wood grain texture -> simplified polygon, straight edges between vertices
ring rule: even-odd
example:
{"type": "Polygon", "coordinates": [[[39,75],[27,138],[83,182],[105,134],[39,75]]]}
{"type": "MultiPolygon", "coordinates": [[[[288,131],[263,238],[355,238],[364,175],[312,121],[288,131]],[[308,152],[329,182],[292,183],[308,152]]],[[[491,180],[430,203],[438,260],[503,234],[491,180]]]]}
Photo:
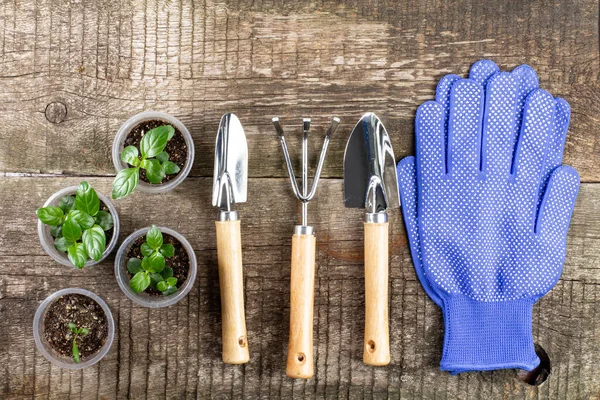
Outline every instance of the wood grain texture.
{"type": "Polygon", "coordinates": [[[290,281],[290,321],[287,356],[286,375],[294,379],[311,379],[314,375],[313,335],[315,272],[316,250],[316,237],[312,234],[294,234],[292,238],[290,281]]]}
{"type": "Polygon", "coordinates": [[[158,0],[2,0],[0,8],[0,168],[0,399],[246,398],[409,399],[600,399],[600,184],[600,62],[598,32],[598,3],[590,0],[496,1],[382,1],[158,0]],[[526,62],[538,71],[542,87],[572,104],[572,121],[564,161],[579,169],[583,182],[569,235],[567,260],[561,280],[534,308],[534,337],[553,358],[553,373],[544,387],[525,387],[511,370],[450,376],[439,371],[443,326],[440,311],[427,297],[415,276],[399,209],[390,213],[389,303],[391,363],[382,369],[363,364],[364,291],[362,211],[342,208],[342,159],[347,135],[362,112],[375,111],[388,128],[397,158],[413,153],[413,117],[418,104],[433,98],[436,82],[447,73],[466,74],[471,63],[485,56],[507,70],[526,62]],[[121,219],[121,240],[138,228],[155,222],[182,232],[196,250],[198,269],[197,283],[185,300],[167,309],[145,310],[126,299],[116,284],[111,258],[89,270],[77,271],[52,263],[37,241],[35,211],[55,190],[86,180],[106,194],[115,172],[110,157],[111,143],[120,125],[133,114],[147,109],[163,110],[181,119],[195,138],[196,157],[190,178],[169,194],[146,197],[139,192],[117,203],[121,219]],[[246,130],[250,155],[248,203],[241,205],[247,329],[253,356],[247,365],[224,365],[221,359],[221,314],[214,218],[211,197],[214,138],[222,113],[236,112],[246,130]],[[310,146],[312,166],[331,116],[340,116],[342,124],[332,139],[318,193],[309,210],[310,224],[316,227],[317,245],[314,311],[314,377],[306,381],[288,379],[285,375],[289,320],[291,232],[300,208],[291,193],[282,155],[270,121],[280,115],[294,159],[298,159],[301,117],[313,117],[310,146]],[[112,349],[99,365],[72,373],[52,366],[35,350],[31,328],[34,311],[45,297],[64,287],[84,287],[102,295],[113,311],[118,332],[112,349]],[[169,204],[169,213],[160,212],[155,204],[169,204]]]}
{"type": "MultiPolygon", "coordinates": [[[[551,355],[554,371],[546,385],[536,389],[522,385],[511,371],[451,375],[439,371],[443,326],[440,310],[428,299],[415,275],[399,210],[390,211],[390,332],[391,364],[381,369],[363,364],[364,290],[362,211],[338,207],[343,201],[342,179],[325,179],[310,207],[309,217],[316,229],[317,247],[314,313],[315,377],[305,382],[285,377],[289,323],[291,232],[300,211],[286,179],[254,179],[249,187],[248,202],[239,206],[242,232],[261,232],[261,235],[244,235],[243,248],[247,331],[252,340],[253,355],[249,363],[237,367],[221,363],[221,313],[213,209],[210,202],[212,185],[210,178],[190,178],[172,192],[152,197],[175,208],[166,215],[144,201],[148,198],[139,192],[117,203],[122,225],[121,240],[137,228],[153,222],[179,230],[191,243],[198,259],[198,278],[190,294],[175,306],[159,310],[144,309],[127,300],[116,285],[113,270],[114,255],[96,267],[78,272],[52,262],[37,242],[34,209],[59,188],[78,183],[80,178],[2,177],[0,194],[1,214],[0,248],[6,249],[0,257],[1,314],[9,324],[0,324],[0,360],[0,398],[64,398],[67,394],[84,398],[244,397],[253,398],[475,398],[593,398],[600,390],[597,366],[600,362],[600,254],[591,250],[600,248],[600,185],[583,183],[569,234],[567,260],[561,281],[534,308],[534,337],[551,355]],[[63,371],[50,365],[35,349],[31,332],[32,317],[39,303],[51,293],[65,287],[83,287],[98,293],[107,301],[115,317],[117,333],[113,347],[104,360],[82,372],[63,371]],[[31,195],[15,203],[14,194],[27,187],[31,195]],[[278,204],[278,213],[259,206],[263,204],[278,204]]],[[[104,193],[110,192],[111,178],[90,178],[89,183],[104,193]]]]}
{"type": "Polygon", "coordinates": [[[363,360],[367,365],[382,366],[389,364],[390,360],[389,333],[388,291],[389,283],[389,268],[388,264],[389,254],[389,223],[364,223],[364,245],[365,261],[364,265],[365,279],[365,325],[363,351],[363,360]]]}
{"type": "Polygon", "coordinates": [[[244,291],[241,234],[240,220],[232,221],[216,221],[217,255],[218,259],[221,305],[222,312],[221,316],[223,352],[222,358],[225,363],[232,364],[242,364],[248,362],[249,358],[248,340],[246,328],[244,305],[244,291]]]}

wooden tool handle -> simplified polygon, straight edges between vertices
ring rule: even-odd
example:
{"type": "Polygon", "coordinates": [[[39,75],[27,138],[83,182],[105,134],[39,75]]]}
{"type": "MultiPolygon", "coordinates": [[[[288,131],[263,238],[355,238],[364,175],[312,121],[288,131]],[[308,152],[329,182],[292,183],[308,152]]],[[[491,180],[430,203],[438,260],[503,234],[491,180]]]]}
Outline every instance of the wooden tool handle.
{"type": "Polygon", "coordinates": [[[363,360],[367,365],[380,366],[389,364],[390,360],[388,314],[388,223],[364,223],[365,264],[365,331],[363,360]]]}
{"type": "Polygon", "coordinates": [[[230,364],[241,364],[249,361],[249,354],[245,320],[241,240],[240,220],[232,221],[216,221],[217,251],[221,300],[222,314],[222,322],[223,362],[230,364]]]}
{"type": "Polygon", "coordinates": [[[286,374],[290,377],[308,379],[314,375],[313,359],[313,318],[314,296],[315,262],[315,252],[316,240],[314,234],[298,235],[294,234],[292,238],[292,249],[290,295],[290,328],[286,374]]]}

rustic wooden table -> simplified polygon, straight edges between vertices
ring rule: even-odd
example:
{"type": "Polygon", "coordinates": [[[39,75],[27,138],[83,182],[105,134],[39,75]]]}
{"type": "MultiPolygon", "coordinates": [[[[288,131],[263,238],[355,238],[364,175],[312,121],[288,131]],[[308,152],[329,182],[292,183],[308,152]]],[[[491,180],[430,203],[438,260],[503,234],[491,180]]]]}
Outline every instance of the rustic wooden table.
{"type": "MultiPolygon", "coordinates": [[[[600,397],[600,195],[600,68],[597,1],[455,1],[449,2],[323,1],[311,2],[151,0],[3,0],[0,15],[0,209],[0,398],[9,398],[269,398],[402,398],[435,399],[517,398],[596,399],[600,397]],[[554,369],[546,384],[536,389],[520,383],[512,370],[451,376],[438,370],[443,330],[440,310],[428,299],[415,276],[399,210],[391,212],[390,316],[392,363],[376,369],[362,364],[364,309],[361,211],[344,209],[342,193],[342,158],[348,133],[363,111],[376,111],[388,128],[398,159],[413,152],[413,119],[417,105],[433,97],[436,83],[445,73],[466,73],[473,62],[487,56],[506,70],[527,62],[537,70],[543,87],[571,102],[572,120],[564,160],[578,169],[583,182],[569,235],[567,259],[561,281],[534,309],[534,337],[550,353],[554,369]],[[115,171],[110,157],[111,143],[120,125],[130,116],[148,108],[172,113],[185,123],[195,139],[196,159],[190,177],[174,191],[163,195],[136,194],[116,203],[121,217],[121,240],[136,229],[154,223],[169,226],[186,235],[196,251],[200,271],[190,296],[168,309],[152,310],[132,304],[117,287],[113,271],[114,255],[99,266],[81,271],[59,265],[43,252],[36,233],[35,209],[57,190],[84,180],[108,194],[115,171]],[[316,200],[310,204],[309,217],[317,232],[317,275],[315,297],[315,378],[305,381],[288,379],[284,374],[288,331],[290,240],[300,209],[291,192],[279,145],[270,121],[277,114],[299,134],[300,117],[313,117],[312,163],[315,159],[329,118],[339,116],[343,122],[332,142],[316,200]],[[220,312],[214,221],[216,210],[210,205],[214,139],[221,114],[234,111],[245,126],[250,153],[248,202],[241,206],[247,322],[251,359],[245,366],[232,366],[221,363],[220,312]],[[73,373],[53,366],[34,348],[32,317],[43,298],[66,286],[88,288],[107,300],[116,319],[117,336],[109,353],[98,365],[73,373]]],[[[290,145],[298,156],[299,136],[288,127],[290,145]]]]}

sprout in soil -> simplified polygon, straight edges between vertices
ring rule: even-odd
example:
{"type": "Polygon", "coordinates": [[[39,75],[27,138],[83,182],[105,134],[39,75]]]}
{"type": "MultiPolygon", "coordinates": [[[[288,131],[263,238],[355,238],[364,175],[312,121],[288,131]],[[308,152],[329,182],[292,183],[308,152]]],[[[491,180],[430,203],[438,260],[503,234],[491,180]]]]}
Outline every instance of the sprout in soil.
{"type": "Polygon", "coordinates": [[[137,293],[145,291],[149,286],[163,293],[163,295],[169,295],[177,292],[177,278],[173,277],[173,272],[172,268],[166,266],[165,258],[173,257],[174,253],[174,247],[170,244],[163,244],[163,237],[161,231],[153,224],[151,228],[146,235],[146,241],[142,244],[140,249],[143,256],[142,261],[138,258],[130,258],[127,263],[127,269],[133,276],[130,282],[130,287],[137,293]]]}
{"type": "Polygon", "coordinates": [[[72,345],[72,356],[75,363],[80,363],[80,354],[79,349],[77,343],[79,336],[84,336],[89,333],[89,329],[84,327],[78,328],[76,324],[71,321],[68,325],[69,328],[74,335],[72,345]]]}
{"type": "Polygon", "coordinates": [[[168,141],[172,139],[175,133],[175,129],[170,125],[163,125],[150,130],[143,135],[140,144],[140,149],[134,146],[126,146],[121,153],[121,160],[133,167],[127,168],[120,171],[113,182],[112,191],[112,199],[119,199],[127,196],[133,192],[139,182],[140,168],[145,170],[148,181],[154,184],[158,184],[162,182],[166,175],[176,174],[180,171],[180,167],[176,164],[169,160],[169,154],[164,151],[168,141]],[[139,156],[141,152],[141,159],[139,156]]]}
{"type": "Polygon", "coordinates": [[[75,196],[69,195],[62,197],[59,201],[58,206],[49,206],[41,208],[36,211],[38,217],[41,222],[51,227],[51,234],[54,238],[54,246],[58,251],[66,252],[70,261],[78,268],[83,268],[88,259],[99,261],[103,255],[106,245],[106,237],[105,232],[113,228],[113,220],[111,214],[100,209],[100,200],[95,190],[86,182],[81,182],[77,189],[75,196]]]}

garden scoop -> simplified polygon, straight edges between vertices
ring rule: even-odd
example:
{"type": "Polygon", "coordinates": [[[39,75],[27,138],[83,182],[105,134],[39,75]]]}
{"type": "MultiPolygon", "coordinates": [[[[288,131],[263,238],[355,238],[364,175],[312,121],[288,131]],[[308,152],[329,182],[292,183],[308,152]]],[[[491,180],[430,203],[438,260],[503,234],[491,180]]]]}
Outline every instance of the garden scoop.
{"type": "Polygon", "coordinates": [[[387,209],[391,206],[399,207],[399,196],[394,154],[387,131],[377,116],[372,113],[367,113],[361,118],[352,131],[347,144],[344,157],[344,192],[345,206],[353,208],[366,208],[364,224],[365,284],[365,327],[363,361],[367,364],[376,366],[387,365],[390,361],[388,314],[388,220],[387,209]]]}
{"type": "Polygon", "coordinates": [[[249,354],[245,320],[240,222],[238,216],[238,212],[232,209],[232,204],[246,202],[247,196],[248,162],[248,152],[245,134],[239,119],[233,114],[227,113],[221,119],[216,139],[215,154],[213,192],[212,202],[214,206],[218,206],[220,210],[216,222],[217,251],[222,315],[222,322],[223,362],[230,364],[241,364],[249,361],[249,354]]]}
{"type": "Polygon", "coordinates": [[[315,262],[316,241],[313,227],[307,225],[307,209],[308,203],[315,195],[331,135],[336,131],[340,119],[334,117],[326,134],[315,175],[309,192],[308,187],[308,135],[311,119],[303,119],[302,156],[302,191],[299,190],[284,136],[283,129],[278,118],[273,118],[272,122],[279,136],[294,194],[302,203],[302,224],[295,226],[292,238],[291,272],[290,285],[290,329],[286,373],[290,378],[310,379],[314,373],[313,346],[313,319],[314,297],[315,262]]]}

